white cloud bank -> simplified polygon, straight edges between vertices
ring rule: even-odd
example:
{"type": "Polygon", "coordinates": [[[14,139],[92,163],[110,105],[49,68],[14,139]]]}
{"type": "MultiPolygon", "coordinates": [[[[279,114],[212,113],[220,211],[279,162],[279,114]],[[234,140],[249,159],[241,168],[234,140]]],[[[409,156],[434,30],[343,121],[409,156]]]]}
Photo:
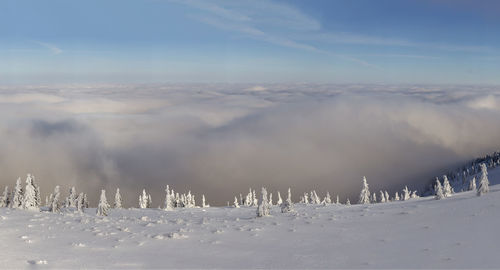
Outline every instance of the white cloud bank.
{"type": "Polygon", "coordinates": [[[223,204],[237,193],[265,185],[271,189],[285,191],[290,185],[297,194],[312,188],[354,198],[359,190],[361,176],[366,175],[373,189],[398,189],[407,184],[415,188],[424,186],[431,177],[465,160],[497,150],[500,146],[500,113],[496,96],[500,89],[493,87],[346,85],[277,84],[261,85],[235,84],[193,84],[189,85],[129,85],[0,87],[0,146],[3,152],[0,157],[1,185],[12,185],[17,177],[32,171],[38,178],[44,194],[50,192],[57,183],[66,188],[75,185],[95,200],[99,189],[106,188],[110,191],[120,186],[127,204],[135,206],[140,189],[145,188],[152,192],[155,206],[162,203],[164,185],[169,184],[180,191],[191,189],[197,192],[204,192],[212,203],[223,204]]]}

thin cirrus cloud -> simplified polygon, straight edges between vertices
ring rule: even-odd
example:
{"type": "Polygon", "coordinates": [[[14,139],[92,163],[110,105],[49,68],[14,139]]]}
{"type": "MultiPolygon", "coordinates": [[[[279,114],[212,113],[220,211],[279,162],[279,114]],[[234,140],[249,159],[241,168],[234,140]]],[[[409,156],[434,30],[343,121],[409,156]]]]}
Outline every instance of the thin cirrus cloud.
{"type": "Polygon", "coordinates": [[[376,65],[365,61],[354,56],[350,56],[336,53],[328,50],[318,48],[317,46],[299,41],[290,37],[299,33],[319,31],[322,25],[316,20],[309,17],[296,9],[284,4],[280,4],[269,1],[261,1],[257,3],[248,1],[236,2],[221,1],[217,2],[211,2],[191,0],[192,1],[172,1],[178,3],[183,4],[205,12],[202,14],[190,14],[188,17],[220,29],[237,33],[244,36],[277,45],[290,48],[323,54],[348,60],[372,68],[381,69],[376,65]],[[268,31],[264,29],[277,29],[279,31],[268,31]]]}
{"type": "MultiPolygon", "coordinates": [[[[250,38],[260,40],[281,46],[324,54],[345,59],[369,67],[377,69],[383,69],[377,65],[368,62],[355,55],[347,55],[320,48],[315,44],[345,44],[375,46],[430,49],[438,52],[441,51],[475,53],[498,53],[493,47],[478,45],[459,45],[444,43],[421,42],[398,38],[373,36],[343,32],[324,32],[319,21],[288,5],[269,1],[252,2],[242,1],[218,1],[212,2],[192,0],[190,1],[176,1],[174,2],[187,5],[202,12],[201,14],[190,14],[189,17],[222,30],[234,32],[250,38]]],[[[421,55],[417,58],[427,58],[433,56],[421,55]]],[[[388,54],[387,57],[394,57],[398,54],[388,54]]],[[[378,54],[381,58],[386,55],[378,54]]],[[[407,57],[404,53],[400,57],[407,57]]]]}
{"type": "Polygon", "coordinates": [[[49,50],[53,55],[57,55],[63,53],[63,50],[56,46],[56,45],[49,43],[38,41],[32,41],[35,43],[49,50]]]}

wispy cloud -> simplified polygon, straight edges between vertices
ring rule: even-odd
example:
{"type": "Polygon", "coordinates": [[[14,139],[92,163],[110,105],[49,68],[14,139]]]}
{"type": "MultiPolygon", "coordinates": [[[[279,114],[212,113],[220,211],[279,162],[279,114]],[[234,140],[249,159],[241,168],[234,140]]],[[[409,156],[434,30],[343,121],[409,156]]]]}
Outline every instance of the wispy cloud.
{"type": "Polygon", "coordinates": [[[275,3],[270,1],[259,1],[258,3],[251,1],[220,1],[210,2],[194,0],[186,1],[182,1],[172,0],[172,2],[183,4],[205,12],[202,14],[190,14],[189,17],[222,30],[234,32],[249,38],[259,40],[280,46],[319,53],[343,59],[357,63],[367,67],[381,69],[377,66],[352,56],[347,56],[319,48],[309,43],[299,41],[291,37],[301,33],[307,33],[319,31],[322,25],[316,20],[304,14],[298,10],[288,5],[275,3]]]}
{"type": "Polygon", "coordinates": [[[299,40],[315,40],[321,42],[336,44],[348,44],[365,45],[380,46],[403,47],[430,48],[429,49],[449,51],[474,52],[490,53],[495,51],[494,49],[488,46],[470,45],[459,45],[440,43],[419,42],[397,38],[372,36],[349,33],[323,33],[311,35],[311,34],[301,36],[299,40]]]}
{"type": "Polygon", "coordinates": [[[62,53],[63,51],[63,50],[56,46],[52,44],[44,42],[38,41],[32,41],[35,43],[51,51],[52,54],[57,55],[62,53]]]}
{"type": "MultiPolygon", "coordinates": [[[[280,46],[318,53],[357,63],[363,66],[378,69],[382,68],[366,61],[355,55],[348,55],[327,49],[330,44],[347,44],[397,48],[409,48],[428,49],[438,52],[443,51],[473,53],[496,53],[495,49],[487,46],[471,45],[463,45],[415,41],[402,38],[374,36],[343,32],[328,32],[323,30],[320,22],[314,18],[287,4],[264,0],[260,1],[230,1],[220,0],[212,1],[190,0],[186,1],[170,0],[173,2],[189,6],[195,10],[189,17],[219,29],[236,33],[245,37],[266,42],[280,46]]],[[[379,57],[430,58],[436,57],[407,54],[380,54],[379,57]]]]}

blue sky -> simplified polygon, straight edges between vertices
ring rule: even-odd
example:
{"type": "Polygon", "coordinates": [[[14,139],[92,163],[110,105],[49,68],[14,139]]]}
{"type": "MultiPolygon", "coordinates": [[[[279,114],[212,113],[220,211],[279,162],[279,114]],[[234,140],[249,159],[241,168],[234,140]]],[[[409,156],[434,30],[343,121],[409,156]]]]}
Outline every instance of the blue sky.
{"type": "Polygon", "coordinates": [[[111,82],[115,83],[144,82],[299,82],[346,83],[500,84],[500,1],[429,0],[409,1],[370,0],[260,1],[188,1],[174,0],[126,1],[5,0],[0,2],[0,83],[74,83],[111,82]]]}

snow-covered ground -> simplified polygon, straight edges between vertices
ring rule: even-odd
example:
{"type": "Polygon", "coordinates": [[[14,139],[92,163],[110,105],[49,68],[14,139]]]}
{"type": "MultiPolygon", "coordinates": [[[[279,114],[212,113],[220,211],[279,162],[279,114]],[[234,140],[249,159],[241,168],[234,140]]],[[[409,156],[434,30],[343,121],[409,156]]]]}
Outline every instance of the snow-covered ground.
{"type": "MultiPolygon", "coordinates": [[[[500,223],[500,185],[491,186],[491,192],[478,198],[473,192],[458,193],[444,200],[436,200],[431,197],[379,204],[346,206],[340,205],[318,206],[295,204],[296,213],[282,214],[277,206],[273,206],[270,217],[256,218],[256,209],[245,207],[238,208],[222,207],[183,209],[166,212],[158,209],[111,210],[109,217],[97,217],[94,209],[87,209],[84,214],[66,212],[62,214],[7,209],[0,208],[0,268],[23,268],[27,267],[48,268],[496,268],[500,267],[500,249],[498,231],[500,223]]],[[[500,169],[489,171],[492,184],[500,182],[500,169]]]]}

